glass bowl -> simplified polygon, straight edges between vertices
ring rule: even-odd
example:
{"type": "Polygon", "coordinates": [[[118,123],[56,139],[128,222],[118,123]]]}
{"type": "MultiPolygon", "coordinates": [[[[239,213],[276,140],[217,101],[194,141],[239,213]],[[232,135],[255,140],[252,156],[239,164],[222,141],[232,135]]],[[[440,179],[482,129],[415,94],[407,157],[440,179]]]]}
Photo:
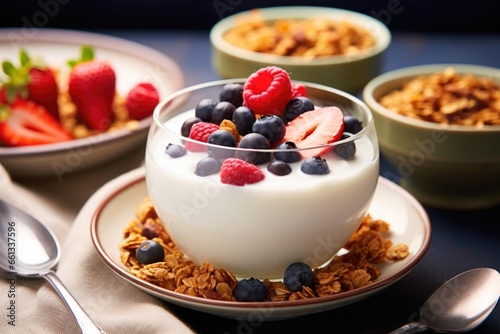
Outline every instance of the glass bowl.
{"type": "MultiPolygon", "coordinates": [[[[165,152],[169,144],[183,145],[194,141],[180,134],[181,125],[186,118],[193,116],[197,103],[204,98],[218,99],[220,90],[227,83],[243,83],[246,79],[231,79],[200,84],[180,90],[160,102],[153,114],[154,121],[148,134],[145,163],[148,193],[163,224],[173,240],[187,256],[197,264],[208,261],[216,267],[228,270],[238,277],[281,278],[286,267],[293,262],[302,261],[314,268],[326,263],[341,249],[366,214],[376,187],[379,170],[379,152],[375,128],[371,112],[367,106],[357,98],[341,91],[326,86],[303,82],[307,89],[307,96],[314,102],[316,107],[337,106],[347,115],[353,115],[363,123],[363,129],[355,135],[329,145],[333,147],[353,141],[357,149],[353,160],[345,160],[336,155],[333,150],[321,156],[328,164],[330,171],[327,175],[308,175],[300,170],[301,161],[289,164],[293,170],[291,174],[283,176],[274,175],[267,170],[268,162],[258,165],[265,177],[262,181],[242,186],[222,183],[219,173],[200,177],[194,173],[198,161],[207,156],[206,149],[216,149],[225,151],[224,156],[268,155],[271,159],[278,150],[274,149],[260,150],[231,148],[196,142],[197,146],[207,146],[203,152],[188,151],[181,157],[173,158],[165,152]]],[[[305,152],[307,148],[300,148],[298,152],[305,152]]]]}

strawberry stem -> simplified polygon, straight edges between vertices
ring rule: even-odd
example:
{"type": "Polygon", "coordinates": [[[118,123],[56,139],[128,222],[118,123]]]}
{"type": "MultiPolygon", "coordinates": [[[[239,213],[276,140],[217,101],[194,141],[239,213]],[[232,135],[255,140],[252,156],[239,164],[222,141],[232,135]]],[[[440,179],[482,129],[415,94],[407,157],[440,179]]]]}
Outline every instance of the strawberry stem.
{"type": "Polygon", "coordinates": [[[93,48],[89,45],[83,45],[81,49],[80,56],[80,58],[75,60],[71,60],[67,61],[68,66],[71,68],[75,67],[77,64],[90,61],[94,59],[94,52],[93,48]]]}

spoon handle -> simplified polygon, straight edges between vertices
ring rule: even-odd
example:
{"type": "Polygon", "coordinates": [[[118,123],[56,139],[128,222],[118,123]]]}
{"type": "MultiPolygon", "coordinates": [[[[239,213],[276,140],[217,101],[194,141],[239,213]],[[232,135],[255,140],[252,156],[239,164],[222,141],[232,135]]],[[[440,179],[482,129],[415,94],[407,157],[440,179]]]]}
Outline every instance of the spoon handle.
{"type": "Polygon", "coordinates": [[[402,326],[399,328],[387,334],[394,334],[413,333],[419,333],[424,331],[428,329],[428,327],[420,323],[415,321],[416,322],[411,322],[402,326]]]}
{"type": "Polygon", "coordinates": [[[93,321],[89,316],[83,309],[63,283],[59,278],[54,271],[49,271],[41,276],[46,279],[52,285],[63,300],[75,318],[79,325],[81,329],[83,334],[105,334],[93,321]]]}

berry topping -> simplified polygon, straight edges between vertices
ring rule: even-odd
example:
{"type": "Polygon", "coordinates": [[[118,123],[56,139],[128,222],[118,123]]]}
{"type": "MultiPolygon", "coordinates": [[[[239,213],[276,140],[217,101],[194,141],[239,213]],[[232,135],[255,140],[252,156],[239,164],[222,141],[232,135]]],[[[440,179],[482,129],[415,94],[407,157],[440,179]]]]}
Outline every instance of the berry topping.
{"type": "Polygon", "coordinates": [[[275,159],[283,161],[289,163],[300,161],[302,158],[299,152],[297,151],[292,151],[298,148],[297,147],[294,142],[285,142],[276,147],[277,150],[283,150],[283,152],[275,152],[275,159]]]}
{"type": "Polygon", "coordinates": [[[312,101],[306,97],[301,96],[293,99],[289,101],[285,107],[284,114],[284,119],[288,122],[294,119],[299,115],[307,111],[310,111],[314,109],[314,105],[312,101]]]}
{"type": "Polygon", "coordinates": [[[178,158],[185,155],[187,152],[185,148],[183,146],[176,144],[169,143],[166,148],[166,151],[165,151],[170,157],[174,158],[178,158]]]}
{"type": "Polygon", "coordinates": [[[220,160],[210,157],[205,157],[198,162],[194,173],[199,176],[206,176],[218,173],[219,172],[221,167],[221,163],[220,160]]]}
{"type": "Polygon", "coordinates": [[[254,112],[245,106],[241,106],[234,111],[232,121],[236,126],[239,133],[244,136],[245,135],[252,132],[252,127],[256,119],[254,112]]]}
{"type": "Polygon", "coordinates": [[[232,103],[226,101],[222,101],[222,102],[217,103],[213,109],[212,114],[212,122],[216,124],[220,124],[223,120],[228,119],[226,120],[231,120],[234,112],[236,108],[232,103]]]}
{"type": "Polygon", "coordinates": [[[305,173],[305,174],[316,175],[324,175],[329,173],[330,172],[329,167],[325,159],[323,159],[319,156],[314,156],[306,159],[301,163],[300,167],[301,171],[305,173]]]}
{"type": "Polygon", "coordinates": [[[353,134],[355,134],[362,130],[362,122],[355,117],[351,115],[347,115],[345,116],[344,117],[344,131],[353,134]]]}
{"type": "Polygon", "coordinates": [[[212,112],[217,102],[209,98],[206,98],[199,101],[195,109],[195,116],[201,119],[202,121],[207,122],[212,122],[212,112]]]}
{"type": "Polygon", "coordinates": [[[275,115],[268,114],[258,118],[255,122],[252,127],[252,132],[261,134],[268,139],[270,143],[274,143],[280,141],[284,137],[285,133],[285,125],[281,118],[275,115]]]}
{"type": "Polygon", "coordinates": [[[235,185],[242,186],[246,184],[250,184],[258,182],[263,180],[265,176],[262,172],[259,167],[240,159],[236,158],[230,158],[223,161],[220,171],[220,177],[222,183],[235,185]]]}
{"type": "Polygon", "coordinates": [[[146,82],[141,82],[134,86],[129,92],[126,98],[125,105],[127,110],[130,117],[134,119],[139,120],[151,115],[154,109],[159,102],[159,96],[158,92],[154,86],[150,83],[146,82]]]}
{"type": "Polygon", "coordinates": [[[295,262],[288,266],[285,271],[283,277],[283,282],[287,288],[293,291],[297,291],[301,290],[303,286],[312,287],[314,284],[314,277],[312,269],[306,264],[302,262],[295,262]]]}
{"type": "Polygon", "coordinates": [[[146,240],[137,248],[136,253],[136,257],[139,263],[144,264],[149,264],[164,261],[164,249],[161,244],[155,241],[151,240],[146,240]]]}
{"type": "MultiPolygon", "coordinates": [[[[355,141],[349,141],[351,142],[342,143],[335,146],[333,150],[338,156],[346,160],[353,160],[356,152],[356,146],[354,142],[355,141]]],[[[345,139],[350,137],[353,135],[347,132],[344,132],[341,138],[341,139],[345,139]]]]}
{"type": "MultiPolygon", "coordinates": [[[[233,135],[229,131],[219,129],[211,133],[208,139],[208,143],[220,146],[231,147],[236,147],[236,141],[233,135]]],[[[209,156],[218,159],[224,159],[229,158],[234,156],[234,150],[211,146],[207,146],[207,152],[209,156]]]]}
{"type": "Polygon", "coordinates": [[[293,171],[292,170],[291,166],[287,163],[283,161],[279,160],[273,160],[267,167],[268,171],[276,175],[281,176],[287,175],[291,173],[293,171]]]}
{"type": "Polygon", "coordinates": [[[222,101],[227,101],[234,105],[235,107],[239,107],[243,105],[243,84],[235,83],[230,83],[232,84],[228,84],[224,85],[220,92],[219,96],[219,100],[222,101]]]}
{"type": "MultiPolygon", "coordinates": [[[[211,133],[219,129],[218,125],[211,123],[203,122],[199,122],[192,125],[189,138],[202,142],[206,143],[211,133]]],[[[193,152],[201,152],[205,151],[206,147],[205,145],[199,145],[193,142],[187,141],[185,145],[186,149],[193,152]]]]}
{"type": "Polygon", "coordinates": [[[300,96],[307,96],[307,93],[306,88],[303,84],[297,83],[292,83],[292,94],[291,98],[293,99],[300,96]]]}
{"type": "Polygon", "coordinates": [[[191,127],[196,123],[202,122],[202,119],[198,117],[190,117],[184,121],[181,127],[181,135],[185,137],[189,137],[190,131],[191,131],[191,127]]]}
{"type": "MultiPolygon", "coordinates": [[[[301,114],[293,120],[287,124],[284,141],[291,141],[295,143],[298,148],[311,148],[326,145],[336,141],[342,136],[344,125],[342,111],[337,107],[323,107],[325,108],[312,110],[301,114]]],[[[301,151],[301,155],[305,158],[324,154],[332,149],[331,145],[318,148],[301,151]]]]}
{"type": "Polygon", "coordinates": [[[250,75],[244,84],[243,97],[245,105],[251,109],[255,114],[269,114],[282,115],[285,106],[291,98],[292,94],[292,88],[290,78],[286,71],[276,66],[270,66],[258,70],[250,75]]]}
{"type": "Polygon", "coordinates": [[[246,302],[258,302],[265,301],[268,296],[268,292],[267,288],[264,283],[259,280],[252,277],[248,279],[244,279],[238,282],[233,291],[233,295],[237,301],[246,302]]]}
{"type": "MultiPolygon", "coordinates": [[[[265,150],[270,148],[270,144],[267,138],[260,134],[256,133],[251,133],[244,136],[240,141],[238,148],[261,149],[265,150]]],[[[256,165],[262,164],[267,162],[271,160],[271,152],[243,151],[243,150],[238,152],[238,156],[239,158],[256,165]]]]}

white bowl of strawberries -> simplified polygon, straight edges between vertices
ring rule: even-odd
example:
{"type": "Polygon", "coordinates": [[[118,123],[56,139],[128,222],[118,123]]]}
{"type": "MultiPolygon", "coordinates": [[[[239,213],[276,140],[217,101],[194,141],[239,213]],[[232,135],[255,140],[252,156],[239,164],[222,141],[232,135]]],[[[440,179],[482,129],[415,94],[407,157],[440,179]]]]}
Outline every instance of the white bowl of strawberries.
{"type": "Polygon", "coordinates": [[[205,260],[240,277],[280,278],[288,265],[295,262],[304,262],[315,268],[328,261],[341,249],[367,212],[378,180],[379,158],[377,139],[371,112],[365,104],[354,96],[323,85],[291,81],[287,72],[277,66],[261,68],[246,79],[224,80],[206,83],[180,90],[160,102],[153,115],[154,120],[148,136],[145,165],[148,191],[157,212],[169,234],[188,257],[200,265],[205,260]]]}
{"type": "Polygon", "coordinates": [[[138,44],[109,36],[90,33],[53,29],[40,29],[34,37],[17,46],[14,42],[17,36],[24,36],[21,29],[0,29],[0,51],[3,71],[0,75],[0,162],[13,178],[56,178],[62,181],[66,176],[110,161],[138,147],[144,142],[151,120],[152,111],[160,99],[183,86],[184,78],[179,68],[165,55],[138,44]]]}

